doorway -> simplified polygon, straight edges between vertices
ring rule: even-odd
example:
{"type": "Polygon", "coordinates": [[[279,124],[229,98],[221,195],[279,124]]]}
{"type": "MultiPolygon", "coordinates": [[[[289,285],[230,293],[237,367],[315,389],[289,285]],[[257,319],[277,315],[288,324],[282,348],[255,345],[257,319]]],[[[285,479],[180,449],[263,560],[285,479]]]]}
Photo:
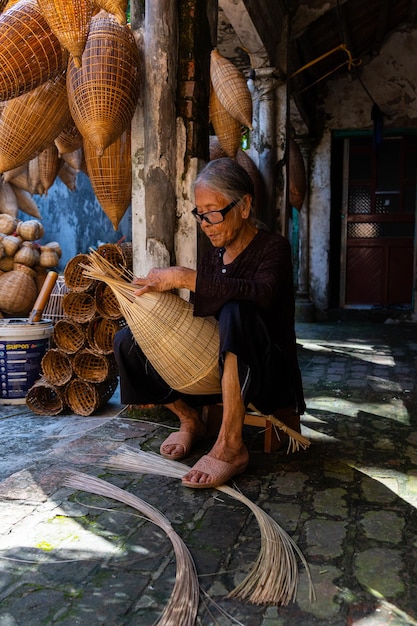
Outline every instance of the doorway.
{"type": "Polygon", "coordinates": [[[332,157],[340,159],[333,172],[332,197],[334,192],[332,213],[333,217],[333,263],[335,259],[335,250],[339,254],[337,286],[337,294],[333,284],[334,300],[338,299],[338,306],[348,308],[394,307],[411,308],[413,301],[415,227],[416,215],[417,142],[416,135],[386,137],[380,146],[375,147],[372,135],[359,137],[346,137],[338,140],[332,157]],[[338,219],[340,225],[334,229],[338,219]],[[335,237],[339,237],[339,242],[335,242],[335,237]]]}

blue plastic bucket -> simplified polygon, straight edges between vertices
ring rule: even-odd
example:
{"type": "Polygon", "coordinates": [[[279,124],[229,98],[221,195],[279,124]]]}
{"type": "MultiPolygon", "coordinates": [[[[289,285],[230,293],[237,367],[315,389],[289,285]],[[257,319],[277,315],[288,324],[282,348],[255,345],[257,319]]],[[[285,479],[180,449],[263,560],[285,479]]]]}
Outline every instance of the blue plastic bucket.
{"type": "Polygon", "coordinates": [[[27,393],[32,386],[41,376],[41,362],[45,353],[49,348],[53,330],[53,324],[51,320],[43,320],[33,323],[28,323],[28,318],[9,318],[0,320],[0,404],[24,404],[27,393]]]}

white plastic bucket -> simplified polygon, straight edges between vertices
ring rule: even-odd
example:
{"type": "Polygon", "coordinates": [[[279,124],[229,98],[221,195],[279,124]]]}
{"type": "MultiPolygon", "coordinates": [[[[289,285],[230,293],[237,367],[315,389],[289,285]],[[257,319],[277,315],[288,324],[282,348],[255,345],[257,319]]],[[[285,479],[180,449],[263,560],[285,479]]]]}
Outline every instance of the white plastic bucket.
{"type": "Polygon", "coordinates": [[[9,318],[0,320],[0,404],[24,404],[27,393],[32,386],[41,375],[41,362],[45,352],[49,349],[53,328],[52,320],[43,320],[33,323],[28,323],[28,318],[9,318]]]}

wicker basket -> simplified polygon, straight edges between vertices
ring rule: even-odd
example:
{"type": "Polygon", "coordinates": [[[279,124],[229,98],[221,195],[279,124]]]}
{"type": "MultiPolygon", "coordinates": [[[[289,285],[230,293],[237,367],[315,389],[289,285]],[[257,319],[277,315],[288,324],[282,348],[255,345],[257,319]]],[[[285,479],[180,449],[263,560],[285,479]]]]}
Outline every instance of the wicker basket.
{"type": "Polygon", "coordinates": [[[299,146],[295,140],[291,138],[290,140],[289,159],[289,200],[291,205],[299,211],[301,210],[304,200],[307,188],[305,166],[303,157],[299,146]]]}
{"type": "Polygon", "coordinates": [[[98,246],[97,253],[104,258],[110,263],[114,266],[122,268],[126,268],[126,259],[121,246],[117,244],[111,243],[105,243],[98,246]]]}
{"type": "Polygon", "coordinates": [[[29,314],[37,298],[38,292],[35,280],[36,272],[25,265],[14,263],[13,270],[5,273],[0,276],[0,310],[7,315],[16,316],[25,316],[29,314]]]}
{"type": "Polygon", "coordinates": [[[39,172],[39,177],[40,183],[45,194],[46,194],[55,181],[60,167],[60,163],[58,151],[55,144],[49,146],[39,154],[38,158],[39,172]]]}
{"type": "Polygon", "coordinates": [[[73,369],[76,376],[85,381],[93,383],[99,383],[104,381],[109,378],[115,378],[118,374],[118,370],[114,354],[106,355],[97,353],[90,349],[85,349],[76,353],[73,359],[73,369]]]}
{"type": "Polygon", "coordinates": [[[73,0],[69,3],[68,0],[38,0],[38,3],[52,31],[59,40],[63,48],[69,51],[74,62],[77,68],[81,66],[81,59],[87,40],[91,19],[93,12],[93,3],[82,0],[73,0]]]}
{"type": "Polygon", "coordinates": [[[68,122],[55,139],[54,142],[57,148],[60,155],[73,152],[78,149],[82,148],[83,140],[82,136],[75,124],[75,123],[71,117],[68,122]]]}
{"type": "Polygon", "coordinates": [[[69,290],[65,283],[64,276],[58,276],[43,313],[44,318],[49,319],[54,323],[60,320],[64,317],[62,302],[64,296],[69,290]]]}
{"type": "Polygon", "coordinates": [[[226,155],[231,158],[235,158],[238,150],[241,144],[241,126],[240,122],[233,118],[227,110],[223,106],[217,96],[213,88],[210,90],[209,113],[209,118],[218,139],[220,145],[226,155]]]}
{"type": "Polygon", "coordinates": [[[69,291],[64,297],[62,303],[64,314],[71,319],[79,323],[85,323],[91,321],[96,314],[96,310],[94,294],[87,292],[79,292],[69,291]]]}
{"type": "Polygon", "coordinates": [[[74,354],[85,347],[87,340],[85,328],[82,324],[69,319],[64,318],[59,320],[54,324],[53,331],[53,341],[57,348],[68,354],[74,354]]]}
{"type": "Polygon", "coordinates": [[[65,352],[57,348],[51,348],[46,352],[41,361],[42,373],[45,380],[49,383],[56,386],[62,386],[67,384],[71,380],[73,373],[73,369],[70,356],[65,352]]]}
{"type": "Polygon", "coordinates": [[[91,415],[98,409],[107,403],[114,393],[118,384],[118,378],[113,378],[97,384],[87,382],[75,377],[67,386],[65,395],[67,403],[73,412],[78,415],[87,416],[91,415]]]}
{"type": "Polygon", "coordinates": [[[109,15],[100,13],[91,20],[90,32],[82,59],[82,67],[77,69],[73,61],[69,61],[67,83],[69,100],[72,117],[83,137],[93,144],[100,154],[126,131],[129,129],[139,96],[140,60],[138,47],[129,26],[121,26],[109,15]]]}
{"type": "Polygon", "coordinates": [[[65,73],[61,73],[54,78],[48,80],[38,87],[30,92],[8,101],[5,106],[1,117],[0,134],[0,171],[10,170],[28,161],[44,150],[54,139],[66,123],[69,117],[68,99],[67,98],[65,73]]]}
{"type": "Polygon", "coordinates": [[[20,210],[28,215],[37,219],[42,219],[42,216],[36,203],[29,192],[21,188],[16,186],[12,183],[10,183],[13,190],[15,194],[19,209],[20,210]]]}
{"type": "Polygon", "coordinates": [[[121,319],[122,315],[118,301],[111,288],[103,282],[99,283],[95,292],[96,306],[97,313],[104,319],[117,320],[121,319]]]}
{"type": "Polygon", "coordinates": [[[63,390],[51,384],[43,378],[40,378],[29,390],[26,396],[26,405],[35,413],[39,415],[57,415],[63,411],[66,405],[63,390]]]}
{"type": "Polygon", "coordinates": [[[127,0],[95,0],[95,5],[99,8],[113,15],[118,23],[122,26],[126,24],[126,13],[128,2],[127,0]]]}
{"type": "Polygon", "coordinates": [[[115,335],[118,331],[126,325],[124,318],[118,320],[103,318],[97,316],[90,321],[87,327],[86,334],[88,344],[93,351],[100,354],[111,354],[113,351],[113,343],[115,335]]]}
{"type": "Polygon", "coordinates": [[[2,14],[0,22],[0,100],[9,100],[34,89],[50,78],[63,71],[67,64],[68,56],[67,52],[63,50],[58,39],[52,32],[44,16],[35,0],[22,0],[2,14]]]}
{"type": "Polygon", "coordinates": [[[79,253],[68,261],[64,269],[64,277],[65,283],[69,290],[76,292],[90,291],[96,288],[97,282],[94,280],[87,277],[84,272],[82,265],[89,263],[89,255],[87,254],[79,253]]]}
{"type": "Polygon", "coordinates": [[[210,76],[213,87],[220,102],[233,118],[237,120],[243,125],[252,129],[252,98],[244,76],[240,70],[231,62],[220,54],[217,49],[211,51],[210,68],[210,76]]]}
{"type": "Polygon", "coordinates": [[[87,140],[84,140],[84,154],[87,171],[93,190],[101,207],[111,222],[115,231],[117,230],[120,222],[131,203],[132,191],[131,133],[130,129],[125,132],[104,150],[103,154],[99,155],[94,145],[87,140]]]}

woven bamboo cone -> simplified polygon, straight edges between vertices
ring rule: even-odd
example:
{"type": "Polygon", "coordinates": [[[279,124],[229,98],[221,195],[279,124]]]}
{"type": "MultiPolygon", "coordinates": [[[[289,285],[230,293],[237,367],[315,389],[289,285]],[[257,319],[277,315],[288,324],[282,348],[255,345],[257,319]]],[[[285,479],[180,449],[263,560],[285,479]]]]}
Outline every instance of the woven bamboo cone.
{"type": "Polygon", "coordinates": [[[64,388],[59,388],[49,382],[42,376],[29,390],[25,399],[26,404],[35,414],[42,415],[57,415],[63,411],[66,405],[63,392],[64,388]]]}
{"type": "Polygon", "coordinates": [[[299,211],[301,210],[304,200],[306,192],[306,176],[304,160],[298,144],[293,138],[290,138],[289,147],[289,200],[291,205],[299,211]]]}
{"type": "Polygon", "coordinates": [[[241,143],[241,126],[240,122],[233,118],[220,102],[213,87],[210,89],[209,112],[209,118],[221,146],[226,156],[231,158],[235,158],[241,143]]]}
{"type": "Polygon", "coordinates": [[[69,3],[68,0],[38,0],[38,3],[44,16],[48,23],[51,30],[59,40],[62,47],[69,51],[76,67],[81,67],[81,59],[86,43],[93,11],[93,5],[91,1],[81,0],[73,0],[69,3]]]}
{"type": "Polygon", "coordinates": [[[76,126],[74,121],[71,117],[65,126],[61,131],[54,141],[60,155],[73,152],[78,149],[82,147],[83,142],[83,138],[81,134],[76,126]]]}
{"type": "Polygon", "coordinates": [[[127,0],[94,0],[94,4],[99,8],[113,15],[118,23],[122,26],[126,24],[126,12],[128,3],[127,0]]]}
{"type": "Polygon", "coordinates": [[[172,388],[192,394],[204,394],[219,393],[221,389],[218,367],[218,355],[219,339],[217,322],[212,318],[193,317],[192,305],[170,292],[156,293],[150,292],[138,297],[133,294],[138,287],[130,283],[124,275],[96,252],[92,251],[85,272],[87,276],[103,281],[113,289],[125,319],[144,353],[161,376],[172,388]]]}
{"type": "Polygon", "coordinates": [[[55,144],[52,144],[40,153],[38,157],[39,176],[41,187],[42,185],[45,195],[54,183],[57,176],[60,165],[58,150],[55,144]]]}
{"type": "Polygon", "coordinates": [[[37,219],[42,219],[42,216],[36,203],[29,192],[11,183],[11,187],[12,187],[16,197],[19,209],[20,210],[28,215],[37,219]]]}
{"type": "Polygon", "coordinates": [[[96,147],[87,140],[84,140],[84,154],[87,171],[93,190],[100,205],[112,224],[115,231],[117,230],[120,222],[127,210],[131,202],[132,182],[131,143],[131,134],[130,128],[104,150],[102,155],[98,154],[96,147]]]}
{"type": "Polygon", "coordinates": [[[139,49],[129,26],[120,26],[112,16],[101,12],[91,20],[90,30],[82,61],[82,67],[78,69],[70,58],[68,68],[68,77],[67,82],[69,102],[72,116],[82,136],[93,144],[100,154],[129,128],[135,111],[139,94],[140,62],[139,49]]]}
{"type": "Polygon", "coordinates": [[[66,89],[66,80],[65,73],[61,73],[54,78],[48,80],[32,91],[8,101],[3,111],[0,127],[0,172],[6,171],[23,164],[33,158],[51,144],[63,126],[67,123],[69,116],[69,110],[66,89]]]}
{"type": "Polygon", "coordinates": [[[35,0],[22,0],[0,15],[0,100],[9,100],[34,89],[50,78],[63,71],[67,64],[68,56],[67,52],[63,50],[58,39],[52,32],[43,14],[35,0]]]}
{"type": "Polygon", "coordinates": [[[231,116],[237,120],[243,125],[252,129],[252,98],[244,76],[240,70],[232,63],[220,54],[217,49],[211,51],[210,66],[210,76],[212,84],[217,96],[224,108],[228,111],[231,116]]]}

